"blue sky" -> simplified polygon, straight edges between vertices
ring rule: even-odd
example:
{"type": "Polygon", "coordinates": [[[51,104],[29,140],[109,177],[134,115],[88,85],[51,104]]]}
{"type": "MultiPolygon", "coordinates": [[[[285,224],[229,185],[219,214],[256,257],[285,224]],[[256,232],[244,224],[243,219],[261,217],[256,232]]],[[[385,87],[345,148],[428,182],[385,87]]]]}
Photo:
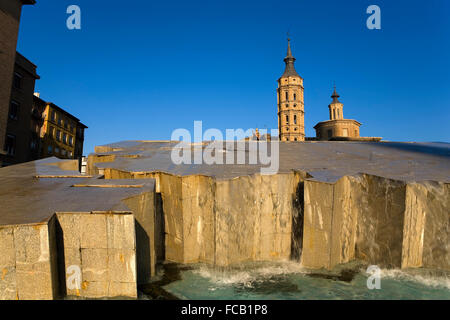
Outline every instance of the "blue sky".
{"type": "Polygon", "coordinates": [[[384,1],[380,0],[328,1],[242,1],[143,1],[129,2],[113,0],[38,0],[36,6],[24,6],[17,50],[38,66],[39,79],[36,89],[44,100],[51,101],[64,108],[82,120],[89,128],[86,133],[85,154],[92,152],[94,146],[123,140],[138,139],[152,140],[169,139],[175,128],[193,129],[193,120],[203,120],[203,128],[277,128],[276,81],[283,73],[286,50],[286,32],[290,30],[297,71],[304,79],[305,95],[305,124],[307,136],[315,136],[313,125],[328,118],[328,106],[334,80],[343,103],[345,117],[360,121],[362,136],[381,136],[387,140],[404,141],[450,141],[450,2],[442,0],[419,1],[409,0],[384,1]],[[81,7],[83,29],[72,31],[66,28],[66,8],[73,3],[81,7]],[[366,9],[371,3],[381,7],[381,30],[367,30],[366,25],[366,9]]]}

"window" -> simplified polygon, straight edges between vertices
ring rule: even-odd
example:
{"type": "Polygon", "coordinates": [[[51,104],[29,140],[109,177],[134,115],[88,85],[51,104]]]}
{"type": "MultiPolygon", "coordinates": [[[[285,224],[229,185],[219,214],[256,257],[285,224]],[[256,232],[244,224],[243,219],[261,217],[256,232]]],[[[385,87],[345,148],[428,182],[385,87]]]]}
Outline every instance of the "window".
{"type": "Polygon", "coordinates": [[[53,154],[53,149],[52,145],[49,145],[47,151],[47,152],[49,155],[53,154]]]}
{"type": "Polygon", "coordinates": [[[72,158],[73,156],[73,154],[70,150],[69,155],[69,157],[72,158]]]}
{"type": "Polygon", "coordinates": [[[15,101],[11,101],[9,114],[9,118],[13,120],[17,120],[18,118],[19,111],[20,105],[19,103],[15,101]]]}
{"type": "Polygon", "coordinates": [[[67,134],[65,133],[63,133],[63,137],[62,142],[66,144],[68,143],[67,140],[67,134]]]}
{"type": "Polygon", "coordinates": [[[339,109],[337,109],[337,115],[339,119],[340,116],[339,109]]]}
{"type": "Polygon", "coordinates": [[[294,115],[294,124],[297,124],[297,117],[298,116],[294,115]]]}
{"type": "Polygon", "coordinates": [[[69,136],[69,145],[72,146],[73,146],[73,137],[71,136],[69,136]]]}
{"type": "Polygon", "coordinates": [[[287,108],[289,108],[289,105],[287,104],[284,106],[287,108]]]}
{"type": "Polygon", "coordinates": [[[60,149],[58,147],[54,147],[56,148],[53,150],[55,150],[55,154],[58,154],[60,149]]]}
{"type": "Polygon", "coordinates": [[[67,150],[63,149],[62,148],[61,153],[62,156],[66,156],[66,151],[67,150]]]}
{"type": "Polygon", "coordinates": [[[335,120],[336,118],[336,111],[337,110],[333,109],[333,116],[335,120]]]}
{"type": "Polygon", "coordinates": [[[297,138],[294,138],[294,141],[297,141],[297,138]]]}
{"type": "Polygon", "coordinates": [[[58,125],[61,126],[62,126],[63,122],[62,118],[60,116],[58,119],[58,125]]]}
{"type": "Polygon", "coordinates": [[[331,138],[332,136],[332,130],[327,130],[328,138],[331,138]]]}
{"type": "Polygon", "coordinates": [[[30,145],[31,150],[35,150],[37,147],[37,143],[36,139],[32,139],[30,145]]]}
{"type": "Polygon", "coordinates": [[[23,76],[20,74],[16,72],[15,71],[13,78],[13,84],[14,88],[19,89],[23,88],[22,87],[22,84],[23,76]]]}
{"type": "Polygon", "coordinates": [[[297,105],[295,104],[293,105],[294,109],[297,105]]]}
{"type": "Polygon", "coordinates": [[[286,90],[285,95],[286,100],[289,100],[289,94],[286,90]]]}
{"type": "Polygon", "coordinates": [[[296,92],[295,94],[294,92],[293,99],[296,100],[297,94],[296,96],[296,92]]]}
{"type": "MultiPolygon", "coordinates": [[[[61,141],[61,132],[62,131],[58,130],[56,132],[56,139],[57,141],[61,141]]],[[[55,150],[56,152],[56,149],[55,150]]]]}
{"type": "Polygon", "coordinates": [[[289,117],[290,116],[286,115],[286,124],[289,124],[289,117]]]}
{"type": "Polygon", "coordinates": [[[51,121],[56,122],[56,112],[53,110],[51,114],[51,121]]]}
{"type": "Polygon", "coordinates": [[[347,128],[343,128],[343,135],[344,137],[348,137],[348,129],[347,128]]]}
{"type": "Polygon", "coordinates": [[[13,155],[15,154],[16,138],[14,135],[7,134],[4,149],[8,155],[13,155]]]}
{"type": "Polygon", "coordinates": [[[53,138],[54,136],[54,131],[55,131],[54,127],[51,127],[50,125],[48,133],[49,137],[53,138]]]}

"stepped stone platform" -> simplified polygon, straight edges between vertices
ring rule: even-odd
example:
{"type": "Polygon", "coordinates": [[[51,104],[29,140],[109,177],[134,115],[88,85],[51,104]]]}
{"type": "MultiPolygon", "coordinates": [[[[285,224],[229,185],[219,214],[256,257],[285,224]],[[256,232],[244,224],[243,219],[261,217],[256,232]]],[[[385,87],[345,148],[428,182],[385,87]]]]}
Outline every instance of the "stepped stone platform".
{"type": "MultiPolygon", "coordinates": [[[[168,141],[126,141],[98,147],[88,158],[87,175],[80,175],[76,161],[51,158],[0,169],[0,299],[52,299],[70,297],[102,298],[107,297],[137,298],[137,285],[149,282],[158,262],[201,263],[222,267],[249,261],[275,261],[296,260],[306,268],[331,269],[341,264],[357,260],[387,268],[425,268],[450,270],[450,145],[445,143],[343,142],[279,142],[279,170],[272,174],[261,174],[262,164],[247,164],[256,151],[244,145],[232,143],[214,151],[225,158],[244,150],[245,164],[173,164],[171,154],[177,143],[168,141]],[[73,287],[73,265],[81,271],[81,285],[73,287]]],[[[206,151],[211,142],[190,145],[191,151],[206,151]]]]}
{"type": "Polygon", "coordinates": [[[83,176],[77,171],[78,161],[64,161],[54,158],[36,161],[0,169],[0,299],[54,299],[69,296],[92,298],[109,297],[128,297],[135,298],[137,294],[136,283],[145,282],[154,274],[155,255],[154,224],[154,195],[155,187],[154,180],[118,180],[110,181],[91,176],[83,176]],[[78,267],[81,273],[80,285],[65,285],[72,274],[67,273],[71,266],[78,267]]]}
{"type": "MultiPolygon", "coordinates": [[[[239,164],[218,165],[196,164],[175,165],[171,160],[171,152],[178,142],[162,141],[126,141],[97,147],[94,154],[89,156],[88,165],[89,174],[104,174],[106,179],[131,179],[152,178],[156,179],[156,192],[161,195],[165,224],[166,259],[182,263],[202,262],[222,266],[249,261],[298,259],[305,267],[330,269],[339,264],[358,259],[383,267],[400,268],[420,267],[450,269],[450,242],[449,231],[450,197],[450,145],[445,143],[355,142],[279,142],[279,171],[272,175],[260,175],[261,165],[239,164]]],[[[244,147],[232,142],[217,151],[225,157],[230,153],[236,153],[244,147]]],[[[191,145],[191,151],[207,149],[211,142],[191,145]]],[[[252,152],[247,143],[245,155],[247,164],[252,152]]]]}

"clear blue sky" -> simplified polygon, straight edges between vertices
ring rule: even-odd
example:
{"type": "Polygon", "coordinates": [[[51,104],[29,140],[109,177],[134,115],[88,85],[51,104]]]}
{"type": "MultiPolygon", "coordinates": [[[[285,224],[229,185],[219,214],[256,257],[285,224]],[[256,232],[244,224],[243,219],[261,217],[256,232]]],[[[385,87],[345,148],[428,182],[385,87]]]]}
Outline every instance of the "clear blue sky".
{"type": "Polygon", "coordinates": [[[175,128],[192,129],[194,120],[202,120],[204,128],[277,128],[276,81],[283,73],[286,50],[286,32],[290,29],[297,72],[304,78],[305,96],[305,123],[307,136],[315,136],[313,125],[328,118],[328,106],[334,80],[344,106],[344,116],[362,121],[361,134],[365,136],[378,136],[397,141],[450,141],[450,1],[438,0],[423,1],[405,0],[305,1],[233,1],[175,1],[38,0],[36,6],[26,6],[23,11],[18,50],[38,66],[39,79],[36,89],[44,100],[53,102],[80,118],[89,128],[86,134],[85,153],[93,152],[93,146],[129,139],[169,139],[175,128]],[[66,7],[72,4],[80,5],[82,13],[82,28],[79,32],[66,29],[66,7]],[[381,7],[381,30],[367,30],[365,9],[373,3],[381,7]]]}

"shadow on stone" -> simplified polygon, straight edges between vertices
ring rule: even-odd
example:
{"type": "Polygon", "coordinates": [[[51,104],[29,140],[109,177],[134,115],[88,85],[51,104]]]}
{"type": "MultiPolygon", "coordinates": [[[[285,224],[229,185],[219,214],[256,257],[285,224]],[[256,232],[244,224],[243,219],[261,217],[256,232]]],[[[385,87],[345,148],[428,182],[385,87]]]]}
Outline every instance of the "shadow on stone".
{"type": "Polygon", "coordinates": [[[304,210],[304,182],[300,182],[297,187],[293,204],[294,211],[292,215],[292,225],[291,248],[291,259],[296,261],[300,261],[303,242],[303,232],[304,210]]]}
{"type": "Polygon", "coordinates": [[[181,271],[191,270],[191,267],[183,266],[173,263],[167,263],[163,265],[163,274],[160,280],[155,281],[139,286],[138,289],[148,297],[155,300],[179,300],[179,298],[164,289],[163,287],[175,281],[182,280],[181,271]]]}

